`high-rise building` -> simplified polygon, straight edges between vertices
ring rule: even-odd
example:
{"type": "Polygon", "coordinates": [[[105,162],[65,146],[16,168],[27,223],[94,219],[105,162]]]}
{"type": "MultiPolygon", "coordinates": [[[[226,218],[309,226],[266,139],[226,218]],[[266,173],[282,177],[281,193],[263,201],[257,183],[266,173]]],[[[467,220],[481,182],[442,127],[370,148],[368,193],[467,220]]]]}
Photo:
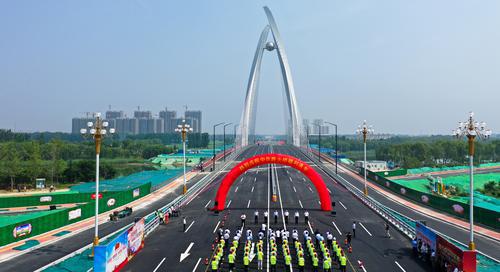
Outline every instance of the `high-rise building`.
{"type": "Polygon", "coordinates": [[[72,133],[74,134],[78,134],[80,133],[80,129],[84,128],[88,128],[87,123],[90,122],[94,122],[95,120],[94,118],[86,117],[82,117],[80,118],[72,118],[72,133]]]}
{"type": "Polygon", "coordinates": [[[197,133],[201,133],[202,129],[202,112],[200,111],[185,111],[185,120],[192,119],[191,123],[192,123],[193,132],[197,133]]]}
{"type": "Polygon", "coordinates": [[[116,133],[121,135],[134,134],[138,134],[139,132],[139,119],[135,118],[120,118],[113,120],[115,121],[115,125],[116,133]]]}
{"type": "Polygon", "coordinates": [[[169,111],[166,107],[164,111],[160,111],[159,116],[163,121],[164,123],[163,128],[164,126],[164,133],[173,133],[175,128],[173,119],[174,120],[176,117],[176,111],[169,111]]]}
{"type": "Polygon", "coordinates": [[[117,119],[120,118],[124,118],[124,112],[122,111],[116,111],[108,110],[105,115],[107,120],[117,119]]]}
{"type": "Polygon", "coordinates": [[[150,119],[152,118],[152,114],[151,111],[146,111],[136,110],[138,111],[134,111],[134,118],[143,118],[150,119]]]}

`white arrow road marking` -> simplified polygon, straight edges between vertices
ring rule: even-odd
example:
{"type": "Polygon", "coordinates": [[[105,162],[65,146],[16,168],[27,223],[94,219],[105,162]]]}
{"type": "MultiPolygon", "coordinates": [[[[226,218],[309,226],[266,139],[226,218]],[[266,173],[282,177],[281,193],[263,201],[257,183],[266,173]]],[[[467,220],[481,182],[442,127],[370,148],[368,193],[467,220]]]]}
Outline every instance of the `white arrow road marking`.
{"type": "Polygon", "coordinates": [[[251,250],[249,256],[249,261],[252,262],[252,261],[256,255],[254,252],[254,249],[255,243],[252,243],[251,250]]]}
{"type": "Polygon", "coordinates": [[[166,258],[164,257],[161,261],[153,271],[154,272],[156,272],[163,263],[164,262],[166,258]]]}
{"type": "Polygon", "coordinates": [[[201,260],[201,258],[199,258],[194,268],[193,267],[193,272],[195,272],[201,260]]]}
{"type": "Polygon", "coordinates": [[[189,252],[190,250],[194,244],[194,242],[191,242],[187,249],[186,249],[184,253],[181,253],[180,258],[180,262],[181,262],[191,254],[189,252]]]}
{"type": "Polygon", "coordinates": [[[254,185],[251,190],[252,193],[254,190],[254,185]]]}
{"type": "Polygon", "coordinates": [[[187,233],[191,227],[195,222],[194,220],[188,227],[185,231],[185,233],[187,233]]]}
{"type": "Polygon", "coordinates": [[[204,207],[207,208],[211,201],[210,199],[204,207]]]}
{"type": "Polygon", "coordinates": [[[347,210],[346,206],[340,201],[339,202],[344,209],[347,210]]]}
{"type": "Polygon", "coordinates": [[[232,200],[230,200],[227,205],[226,208],[229,208],[230,204],[231,204],[232,200]]]}
{"type": "Polygon", "coordinates": [[[396,261],[395,260],[396,265],[404,272],[406,272],[406,270],[396,261]]]}
{"type": "Polygon", "coordinates": [[[360,222],[361,223],[359,223],[366,232],[371,236],[373,235],[366,229],[364,225],[360,222]]]}
{"type": "Polygon", "coordinates": [[[299,204],[301,207],[302,209],[303,207],[301,200],[299,200],[299,204]]]}
{"type": "Polygon", "coordinates": [[[213,231],[213,233],[215,233],[220,223],[220,222],[219,220],[213,231]]]}
{"type": "Polygon", "coordinates": [[[247,206],[247,208],[249,208],[251,201],[252,200],[249,200],[247,206]]]}
{"type": "Polygon", "coordinates": [[[335,222],[332,221],[333,224],[336,229],[340,235],[342,235],[341,231],[339,229],[335,223],[335,222]]]}

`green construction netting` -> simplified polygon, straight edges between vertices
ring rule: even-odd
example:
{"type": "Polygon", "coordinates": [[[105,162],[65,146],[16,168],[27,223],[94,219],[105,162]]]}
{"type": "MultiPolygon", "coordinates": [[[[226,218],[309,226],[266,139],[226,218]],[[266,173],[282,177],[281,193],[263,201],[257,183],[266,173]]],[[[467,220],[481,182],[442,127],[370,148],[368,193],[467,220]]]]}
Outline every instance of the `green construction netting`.
{"type": "Polygon", "coordinates": [[[0,227],[1,227],[19,222],[27,221],[28,220],[53,213],[61,211],[61,208],[56,210],[38,211],[34,212],[30,212],[14,214],[4,214],[0,215],[0,227]]]}
{"type": "MultiPolygon", "coordinates": [[[[166,170],[162,170],[144,171],[132,174],[128,176],[112,179],[101,181],[99,187],[100,191],[119,191],[131,189],[150,182],[154,188],[154,186],[174,177],[182,173],[183,169],[170,169],[166,170]]],[[[88,182],[86,183],[79,184],[71,187],[71,191],[82,192],[95,192],[95,182],[88,182]]]]}
{"type": "MultiPolygon", "coordinates": [[[[449,171],[452,170],[466,170],[470,167],[468,166],[455,166],[451,167],[436,167],[438,168],[426,167],[418,168],[408,169],[408,174],[419,174],[431,172],[449,171]]],[[[480,164],[478,168],[491,167],[496,167],[500,166],[500,162],[497,162],[493,163],[480,164]]]]}
{"type": "MultiPolygon", "coordinates": [[[[487,196],[475,191],[474,194],[475,200],[473,205],[495,211],[500,212],[500,200],[493,197],[487,196]]],[[[393,182],[418,191],[426,193],[431,193],[430,187],[428,179],[407,180],[401,179],[399,180],[393,180],[393,182]]],[[[460,187],[464,192],[469,193],[469,177],[466,173],[465,175],[461,175],[446,177],[442,178],[443,183],[447,186],[451,185],[456,187],[460,187]]],[[[500,182],[500,173],[490,173],[486,174],[474,174],[474,190],[482,189],[487,182],[492,181],[500,182]]],[[[452,197],[451,199],[459,201],[464,203],[468,203],[468,197],[452,197]]]]}

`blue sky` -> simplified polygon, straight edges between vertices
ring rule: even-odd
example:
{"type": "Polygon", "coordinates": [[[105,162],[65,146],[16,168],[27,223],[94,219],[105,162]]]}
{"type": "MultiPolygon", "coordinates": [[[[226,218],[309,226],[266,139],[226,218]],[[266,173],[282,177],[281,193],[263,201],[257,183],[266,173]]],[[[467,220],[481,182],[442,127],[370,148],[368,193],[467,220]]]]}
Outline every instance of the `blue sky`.
{"type": "MultiPolygon", "coordinates": [[[[365,118],[380,132],[415,134],[448,133],[472,110],[496,132],[500,131],[500,30],[500,1],[365,1],[1,1],[0,9],[0,127],[28,131],[70,131],[72,118],[88,111],[104,111],[111,105],[130,114],[138,106],[157,112],[166,106],[178,110],[185,104],[204,111],[204,131],[217,121],[239,122],[248,75],[257,41],[266,19],[262,6],[267,5],[271,8],[280,30],[291,67],[301,114],[306,118],[319,118],[338,123],[340,133],[352,133],[365,118]]],[[[284,127],[282,86],[276,52],[266,52],[263,63],[257,118],[257,133],[281,133],[284,127]]]]}

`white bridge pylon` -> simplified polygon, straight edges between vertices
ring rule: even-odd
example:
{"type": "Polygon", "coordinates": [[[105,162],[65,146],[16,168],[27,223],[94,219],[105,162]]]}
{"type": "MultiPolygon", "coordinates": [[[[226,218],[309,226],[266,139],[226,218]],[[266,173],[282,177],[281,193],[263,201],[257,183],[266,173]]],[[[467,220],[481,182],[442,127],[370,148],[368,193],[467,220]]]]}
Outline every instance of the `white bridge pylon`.
{"type": "Polygon", "coordinates": [[[276,49],[283,79],[287,111],[288,114],[286,128],[288,139],[294,146],[299,146],[307,140],[300,136],[302,135],[302,120],[299,112],[290,68],[276,23],[272,14],[268,7],[264,7],[268,20],[268,24],[263,30],[260,37],[254,57],[250,73],[245,100],[244,108],[240,124],[241,146],[249,145],[250,137],[255,135],[255,126],[258,85],[260,74],[261,63],[264,50],[271,51],[276,49]],[[269,31],[272,33],[273,42],[267,42],[269,31]]]}

